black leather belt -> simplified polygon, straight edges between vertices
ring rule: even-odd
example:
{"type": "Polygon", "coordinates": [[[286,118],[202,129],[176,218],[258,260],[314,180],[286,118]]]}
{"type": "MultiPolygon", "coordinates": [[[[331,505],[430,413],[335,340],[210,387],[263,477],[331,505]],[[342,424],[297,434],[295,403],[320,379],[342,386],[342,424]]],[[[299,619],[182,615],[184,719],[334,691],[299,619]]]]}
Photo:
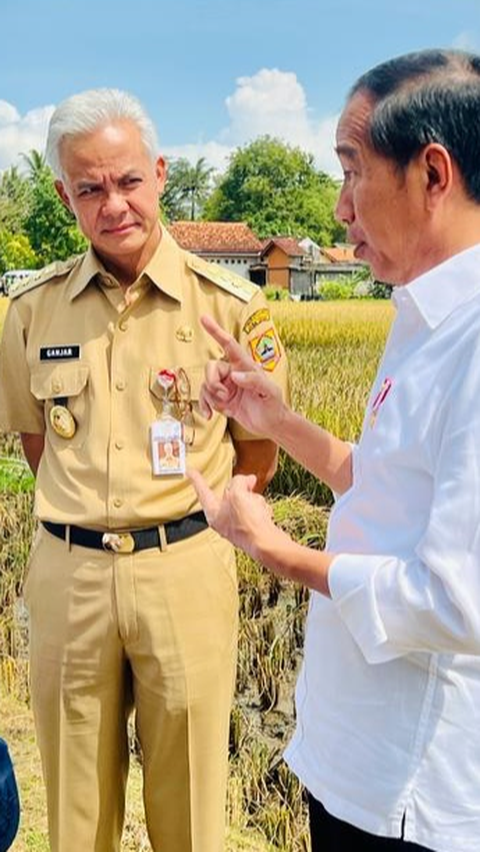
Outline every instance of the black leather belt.
{"type": "Polygon", "coordinates": [[[150,548],[162,548],[162,538],[160,529],[164,530],[166,544],[173,544],[200,532],[209,526],[203,511],[199,511],[193,514],[180,519],[168,522],[160,526],[130,531],[107,531],[103,532],[74,526],[42,521],[42,525],[48,532],[57,537],[83,547],[104,550],[116,553],[129,553],[150,548]]]}

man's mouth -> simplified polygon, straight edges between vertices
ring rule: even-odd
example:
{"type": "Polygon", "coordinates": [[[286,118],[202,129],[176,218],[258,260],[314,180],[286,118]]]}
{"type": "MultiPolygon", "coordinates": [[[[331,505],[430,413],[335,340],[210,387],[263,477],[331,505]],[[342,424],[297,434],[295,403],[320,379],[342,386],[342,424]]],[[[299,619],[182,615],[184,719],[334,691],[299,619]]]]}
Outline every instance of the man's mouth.
{"type": "Polygon", "coordinates": [[[366,243],[364,241],[360,241],[355,244],[354,251],[354,256],[357,258],[361,258],[364,251],[366,247],[366,243]]]}
{"type": "Polygon", "coordinates": [[[136,223],[125,223],[121,225],[114,227],[104,229],[104,233],[111,235],[121,235],[127,233],[136,228],[136,223]]]}

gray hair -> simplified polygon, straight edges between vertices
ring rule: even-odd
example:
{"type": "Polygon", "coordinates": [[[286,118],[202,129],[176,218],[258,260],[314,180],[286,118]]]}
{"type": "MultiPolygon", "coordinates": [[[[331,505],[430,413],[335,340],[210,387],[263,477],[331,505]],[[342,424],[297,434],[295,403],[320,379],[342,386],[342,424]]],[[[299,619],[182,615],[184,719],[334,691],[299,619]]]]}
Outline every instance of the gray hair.
{"type": "Polygon", "coordinates": [[[102,126],[121,120],[129,120],[137,126],[146,149],[154,161],[158,156],[159,148],[156,130],[152,121],[138,99],[129,93],[116,89],[100,88],[85,91],[67,98],[55,110],[50,119],[46,145],[46,160],[56,177],[62,178],[62,171],[59,153],[60,145],[64,138],[91,132],[102,126]]]}

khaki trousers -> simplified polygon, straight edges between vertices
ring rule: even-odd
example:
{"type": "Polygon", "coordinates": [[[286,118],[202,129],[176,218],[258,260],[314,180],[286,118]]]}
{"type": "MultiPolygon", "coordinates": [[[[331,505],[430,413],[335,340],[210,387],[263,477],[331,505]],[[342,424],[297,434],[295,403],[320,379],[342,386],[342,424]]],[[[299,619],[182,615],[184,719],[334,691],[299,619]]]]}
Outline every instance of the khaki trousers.
{"type": "Polygon", "coordinates": [[[234,556],[231,546],[209,529],[160,551],[155,549],[121,556],[67,544],[40,529],[33,547],[24,591],[31,618],[31,695],[47,793],[51,852],[117,852],[120,848],[128,763],[127,721],[133,706],[142,750],[146,825],[154,852],[223,852],[224,844],[229,717],[235,678],[238,603],[234,556]]]}

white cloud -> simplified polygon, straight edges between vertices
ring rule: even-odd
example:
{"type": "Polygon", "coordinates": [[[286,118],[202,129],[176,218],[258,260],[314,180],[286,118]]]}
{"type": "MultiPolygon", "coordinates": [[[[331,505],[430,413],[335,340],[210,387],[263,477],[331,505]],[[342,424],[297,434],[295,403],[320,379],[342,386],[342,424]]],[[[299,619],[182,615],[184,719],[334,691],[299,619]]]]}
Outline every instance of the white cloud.
{"type": "MultiPolygon", "coordinates": [[[[259,136],[268,134],[277,137],[314,155],[317,167],[339,178],[340,170],[334,151],[334,137],[338,116],[333,115],[318,119],[314,118],[308,106],[306,94],[295,73],[273,69],[264,68],[251,76],[237,78],[235,91],[225,101],[230,123],[214,139],[170,146],[163,150],[167,158],[184,157],[193,162],[204,156],[212,166],[221,171],[225,169],[228,157],[235,148],[248,143],[259,136]]],[[[12,164],[21,164],[19,153],[26,153],[33,148],[43,151],[45,143],[48,122],[54,108],[50,106],[41,107],[21,117],[16,108],[5,101],[0,101],[0,170],[12,164]]]]}
{"type": "Polygon", "coordinates": [[[268,134],[279,138],[292,145],[297,146],[313,154],[318,167],[339,178],[340,170],[334,151],[335,130],[338,119],[337,115],[328,116],[320,120],[312,119],[305,92],[295,73],[263,68],[252,77],[238,77],[236,91],[225,100],[231,123],[219,134],[218,140],[203,144],[179,146],[174,149],[176,156],[184,156],[193,161],[202,155],[217,168],[224,168],[225,156],[235,148],[249,142],[259,136],[268,134]]]}
{"type": "Polygon", "coordinates": [[[480,48],[480,38],[478,34],[470,30],[460,32],[453,41],[452,46],[456,49],[463,50],[469,52],[478,52],[480,48]]]}
{"type": "Polygon", "coordinates": [[[251,77],[242,77],[237,80],[237,88],[233,95],[227,97],[226,104],[231,120],[230,126],[224,133],[225,137],[232,140],[235,144],[246,141],[250,138],[267,133],[273,136],[286,136],[290,138],[301,138],[308,130],[307,108],[305,94],[294,73],[280,71],[276,69],[262,69],[251,77]]]}
{"type": "Polygon", "coordinates": [[[9,103],[3,100],[0,100],[0,128],[5,125],[17,122],[20,118],[19,114],[15,107],[9,103]]]}
{"type": "Polygon", "coordinates": [[[7,168],[12,165],[22,166],[20,154],[27,153],[33,149],[44,151],[48,123],[54,108],[53,106],[39,107],[28,112],[22,117],[16,108],[11,104],[2,100],[0,104],[0,170],[7,168]]]}

